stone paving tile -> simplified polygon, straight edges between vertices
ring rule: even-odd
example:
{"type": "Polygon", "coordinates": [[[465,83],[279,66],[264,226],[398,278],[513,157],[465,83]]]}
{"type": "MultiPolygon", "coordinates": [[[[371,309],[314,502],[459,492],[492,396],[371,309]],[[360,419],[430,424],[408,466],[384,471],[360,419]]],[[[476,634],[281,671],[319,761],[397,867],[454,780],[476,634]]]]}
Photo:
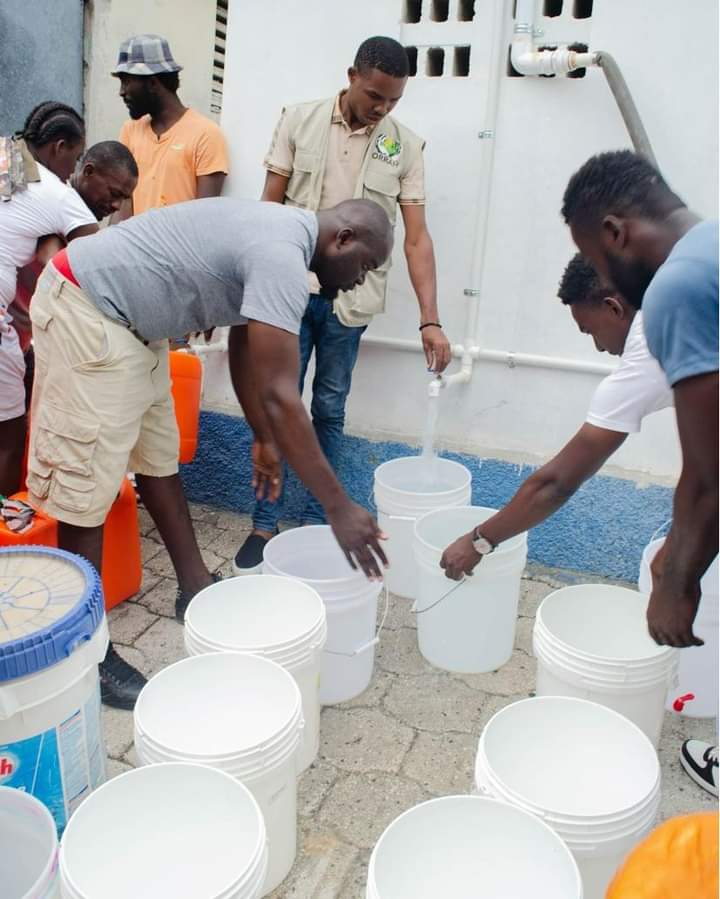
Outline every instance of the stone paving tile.
{"type": "Polygon", "coordinates": [[[371,682],[367,689],[361,694],[354,698],[334,706],[334,708],[341,709],[368,708],[378,707],[395,679],[395,676],[381,670],[376,665],[371,682]]]}
{"type": "Polygon", "coordinates": [[[184,643],[184,628],[173,619],[165,618],[159,618],[135,643],[135,647],[141,651],[150,662],[152,675],[165,667],[187,656],[184,643]]]}
{"type": "Polygon", "coordinates": [[[106,750],[109,758],[118,760],[122,758],[133,744],[133,716],[131,712],[103,706],[102,719],[106,750]]]}
{"type": "MultiPolygon", "coordinates": [[[[411,610],[413,605],[412,600],[405,599],[390,595],[387,616],[385,620],[384,628],[388,630],[395,630],[401,628],[416,628],[416,616],[411,610]]],[[[382,594],[378,606],[378,625],[380,622],[384,612],[384,606],[382,594]]]]}
{"type": "Polygon", "coordinates": [[[301,776],[298,783],[298,814],[302,817],[309,817],[315,815],[339,775],[338,770],[328,762],[318,758],[301,776]]]}
{"type": "Polygon", "coordinates": [[[343,842],[330,830],[314,828],[301,834],[298,858],[291,872],[279,887],[269,895],[268,899],[349,899],[349,894],[339,892],[339,886],[348,875],[359,853],[357,849],[343,842]]]}
{"type": "Polygon", "coordinates": [[[717,743],[716,721],[709,719],[695,719],[687,718],[670,713],[666,714],[658,753],[663,773],[662,796],[660,815],[661,819],[700,810],[717,809],[717,800],[700,788],[690,779],[681,766],[679,760],[681,745],[687,739],[697,739],[713,744],[717,743]]]}
{"type": "Polygon", "coordinates": [[[515,641],[515,648],[520,650],[528,655],[532,657],[533,653],[532,646],[532,634],[534,626],[534,618],[521,617],[517,619],[515,641]]]}
{"type": "Polygon", "coordinates": [[[488,697],[447,674],[435,674],[409,678],[398,678],[391,686],[382,704],[384,710],[409,727],[437,733],[452,731],[467,733],[475,733],[488,697]]]}
{"type": "Polygon", "coordinates": [[[472,788],[474,765],[478,742],[478,736],[471,734],[447,733],[443,734],[419,733],[405,759],[401,768],[401,774],[419,783],[426,791],[434,796],[465,794],[472,788]]]}
{"type": "Polygon", "coordinates": [[[225,560],[232,560],[246,537],[248,532],[244,530],[233,529],[223,530],[216,529],[212,540],[207,543],[208,549],[212,551],[217,555],[225,560]]]}
{"type": "Polygon", "coordinates": [[[155,584],[146,592],[138,596],[135,601],[156,615],[174,618],[175,610],[175,600],[177,588],[177,583],[174,578],[163,578],[155,576],[155,584]]]}
{"type": "Polygon", "coordinates": [[[162,543],[158,540],[152,539],[146,536],[141,536],[140,540],[141,550],[141,558],[144,567],[152,558],[155,558],[164,548],[162,543]]]}
{"type": "Polygon", "coordinates": [[[247,531],[252,529],[252,520],[250,516],[246,514],[239,514],[224,510],[216,510],[215,514],[215,518],[218,528],[225,530],[247,531]]]}
{"type": "Polygon", "coordinates": [[[536,661],[521,650],[514,650],[510,660],[497,671],[483,674],[460,674],[453,675],[471,688],[480,690],[488,694],[519,697],[530,694],[529,685],[534,681],[536,665],[536,661]]]}
{"type": "Polygon", "coordinates": [[[153,614],[140,604],[128,601],[122,603],[111,610],[108,614],[108,623],[112,633],[113,642],[123,645],[132,645],[139,636],[143,633],[157,620],[157,616],[153,614]]]}
{"type": "Polygon", "coordinates": [[[417,783],[396,776],[380,773],[350,774],[334,783],[317,817],[317,823],[330,828],[349,844],[366,849],[371,849],[383,831],[399,814],[430,797],[417,783]]]}
{"type": "Polygon", "coordinates": [[[521,583],[521,590],[518,611],[519,616],[524,617],[535,618],[534,617],[541,602],[549,593],[553,592],[553,587],[541,581],[537,581],[524,577],[521,583]]]}
{"type": "Polygon", "coordinates": [[[350,866],[348,873],[340,886],[337,895],[338,899],[366,899],[367,893],[367,878],[368,866],[371,852],[366,850],[361,850],[357,852],[354,860],[350,866]]]}
{"type": "Polygon", "coordinates": [[[106,770],[107,772],[107,779],[109,780],[119,775],[127,772],[133,770],[133,766],[120,760],[108,758],[106,770]]]}
{"type": "Polygon", "coordinates": [[[140,534],[144,536],[154,529],[154,523],[148,511],[140,502],[138,505],[138,521],[140,534]]]}
{"type": "Polygon", "coordinates": [[[413,740],[413,731],[376,709],[339,710],[327,707],[322,713],[320,757],[344,771],[353,772],[379,771],[389,773],[397,773],[404,757],[413,740]]]}
{"type": "Polygon", "coordinates": [[[189,504],[190,517],[195,522],[207,521],[217,523],[220,515],[223,514],[213,507],[195,503],[189,504]]]}
{"type": "Polygon", "coordinates": [[[408,676],[414,676],[433,673],[438,670],[423,658],[418,649],[417,630],[408,628],[403,628],[389,631],[381,640],[376,652],[376,666],[392,674],[408,676]]]}
{"type": "MultiPolygon", "coordinates": [[[[174,578],[175,574],[173,566],[167,551],[162,547],[161,552],[148,561],[146,569],[153,573],[161,576],[174,578]]],[[[227,560],[219,556],[211,550],[201,548],[201,554],[206,566],[210,572],[214,572],[224,565],[227,560]]]]}

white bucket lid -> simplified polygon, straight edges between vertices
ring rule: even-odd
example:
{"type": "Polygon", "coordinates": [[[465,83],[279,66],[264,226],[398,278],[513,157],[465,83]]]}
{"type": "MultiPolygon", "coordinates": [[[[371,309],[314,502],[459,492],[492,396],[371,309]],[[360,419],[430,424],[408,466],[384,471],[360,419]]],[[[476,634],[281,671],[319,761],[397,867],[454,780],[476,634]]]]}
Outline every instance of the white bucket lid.
{"type": "Polygon", "coordinates": [[[63,894],[74,899],[122,899],[156,896],[160,883],[164,894],[177,899],[217,899],[257,895],[249,891],[267,862],[265,826],[260,808],[248,789],[225,773],[206,766],[187,764],[160,764],[132,770],[109,781],[92,793],[72,816],[61,840],[60,869],[63,894]],[[108,847],[122,847],[122,851],[108,851],[108,847]]]}
{"type": "Polygon", "coordinates": [[[537,613],[537,619],[554,641],[566,651],[588,660],[620,664],[651,665],[659,661],[670,666],[674,657],[673,648],[657,645],[649,635],[646,622],[647,596],[636,591],[610,585],[589,584],[566,587],[549,594],[542,602],[537,613]]]}
{"type": "Polygon", "coordinates": [[[302,724],[301,695],[295,679],[278,664],[261,656],[237,653],[211,653],[182,660],[162,670],[147,683],[141,692],[134,710],[135,729],[150,744],[186,760],[208,762],[215,759],[231,759],[262,762],[264,753],[285,747],[289,751],[296,745],[302,724]]]}
{"type": "Polygon", "coordinates": [[[547,696],[531,698],[508,705],[495,714],[486,726],[480,739],[478,753],[483,755],[487,769],[497,783],[528,804],[544,813],[572,818],[589,818],[612,815],[622,815],[649,802],[655,794],[660,777],[658,757],[649,739],[635,724],[609,708],[583,699],[547,696]]]}
{"type": "Polygon", "coordinates": [[[201,652],[234,651],[260,654],[281,664],[300,664],[311,657],[322,645],[326,636],[326,616],[324,603],[318,593],[309,585],[294,579],[269,575],[251,575],[222,580],[196,594],[188,607],[185,618],[185,642],[190,653],[197,654],[201,652]]]}
{"type": "Polygon", "coordinates": [[[369,581],[360,569],[352,569],[334,536],[331,527],[326,525],[319,525],[291,529],[280,533],[270,540],[264,548],[263,573],[298,579],[313,587],[325,601],[343,600],[366,595],[379,594],[382,583],[369,581]]]}
{"type": "Polygon", "coordinates": [[[0,874],[2,899],[26,899],[30,897],[43,897],[50,894],[50,888],[56,877],[58,845],[55,821],[46,806],[31,794],[13,787],[0,786],[0,874]]]}
{"type": "Polygon", "coordinates": [[[574,859],[560,838],[538,818],[510,805],[476,796],[449,796],[428,801],[406,811],[387,827],[373,850],[368,869],[368,899],[438,899],[445,896],[454,899],[502,899],[531,896],[535,899],[581,899],[583,893],[580,875],[574,859]]]}

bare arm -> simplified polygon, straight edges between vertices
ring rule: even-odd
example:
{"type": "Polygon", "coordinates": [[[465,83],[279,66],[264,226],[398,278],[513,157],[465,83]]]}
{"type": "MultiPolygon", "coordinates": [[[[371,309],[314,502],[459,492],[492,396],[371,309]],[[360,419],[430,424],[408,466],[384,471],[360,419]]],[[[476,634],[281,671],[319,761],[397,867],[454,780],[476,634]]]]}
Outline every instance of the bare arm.
{"type": "Polygon", "coordinates": [[[78,238],[91,235],[97,233],[99,229],[99,224],[88,224],[79,227],[70,232],[67,236],[67,241],[68,243],[78,238]]]}
{"type": "MultiPolygon", "coordinates": [[[[594,475],[626,439],[627,434],[600,428],[586,422],[557,455],[528,478],[505,507],[481,525],[482,535],[496,545],[543,522],[562,506],[584,482],[594,475]]],[[[465,574],[470,574],[483,557],[476,553],[472,545],[473,535],[471,531],[446,549],[440,562],[448,577],[458,580],[465,574]]]]}
{"type": "Polygon", "coordinates": [[[289,176],[284,175],[268,170],[266,173],[266,178],[261,198],[262,201],[276,202],[282,204],[284,201],[287,187],[289,180],[289,176]]]}
{"type": "MultiPolygon", "coordinates": [[[[401,206],[405,232],[404,250],[410,277],[419,304],[421,324],[428,322],[438,322],[436,270],[433,243],[426,224],[425,207],[419,204],[401,206]]],[[[443,372],[451,360],[451,350],[449,342],[441,328],[434,326],[422,329],[421,335],[428,367],[433,367],[436,372],[443,372]]]]}
{"type": "Polygon", "coordinates": [[[256,321],[249,321],[247,336],[247,357],[253,372],[261,406],[271,429],[275,442],[307,488],[314,494],[323,506],[336,538],[353,567],[358,564],[369,577],[381,577],[381,564],[388,562],[378,541],[382,536],[375,521],[366,510],[352,502],[345,493],[322,451],[298,390],[299,372],[299,343],[296,335],[256,321]]]}
{"type": "Polygon", "coordinates": [[[683,457],[683,467],[674,498],[672,527],[665,544],[665,551],[658,562],[652,566],[653,588],[648,609],[648,623],[651,634],[658,644],[684,647],[703,643],[693,634],[692,627],[700,596],[700,579],[718,552],[718,372],[687,378],[674,386],[674,393],[678,427],[683,457]]]}
{"type": "Polygon", "coordinates": [[[216,197],[221,195],[226,175],[224,172],[216,172],[210,174],[198,176],[197,181],[197,199],[216,197]]]}

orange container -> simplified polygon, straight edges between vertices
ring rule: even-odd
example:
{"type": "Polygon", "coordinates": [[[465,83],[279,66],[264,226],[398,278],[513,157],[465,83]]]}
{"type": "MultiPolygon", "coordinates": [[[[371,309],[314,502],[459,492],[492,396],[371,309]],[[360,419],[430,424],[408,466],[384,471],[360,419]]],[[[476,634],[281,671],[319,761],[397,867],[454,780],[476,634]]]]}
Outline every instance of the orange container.
{"type": "Polygon", "coordinates": [[[137,593],[140,588],[142,580],[142,567],[137,502],[134,486],[127,478],[123,478],[121,489],[105,522],[102,561],[102,580],[106,611],[137,593]]]}
{"type": "Polygon", "coordinates": [[[202,363],[197,356],[187,352],[175,350],[170,352],[170,373],[175,411],[180,436],[179,449],[179,462],[188,463],[192,461],[197,451],[202,380],[202,363]]]}
{"type": "MultiPolygon", "coordinates": [[[[9,530],[2,519],[0,519],[0,546],[5,547],[11,546],[32,545],[32,544],[46,546],[57,547],[57,520],[41,512],[36,512],[28,531],[21,534],[9,530]]],[[[11,498],[27,503],[27,492],[23,491],[14,494],[11,498]]]]}
{"type": "MultiPolygon", "coordinates": [[[[137,593],[142,583],[142,567],[137,505],[134,487],[128,479],[124,478],[120,491],[105,522],[101,573],[106,611],[137,593]]],[[[20,534],[10,531],[0,519],[0,546],[15,546],[32,544],[57,547],[58,543],[58,523],[54,518],[42,512],[36,512],[31,527],[26,533],[20,534]]],[[[14,494],[12,498],[27,502],[27,491],[14,494]]]]}

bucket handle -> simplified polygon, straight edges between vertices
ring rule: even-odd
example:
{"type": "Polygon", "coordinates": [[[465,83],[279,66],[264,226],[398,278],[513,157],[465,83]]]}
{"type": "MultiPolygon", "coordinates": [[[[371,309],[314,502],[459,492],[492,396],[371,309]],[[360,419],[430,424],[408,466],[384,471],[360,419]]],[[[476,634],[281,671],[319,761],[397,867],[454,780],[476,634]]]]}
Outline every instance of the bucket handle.
{"type": "Polygon", "coordinates": [[[456,583],[445,593],[438,599],[425,608],[419,609],[417,607],[417,600],[414,601],[410,611],[414,614],[419,615],[424,613],[436,607],[441,603],[455,591],[461,587],[468,579],[467,575],[463,575],[462,579],[456,583]]]}
{"type": "Polygon", "coordinates": [[[672,524],[672,518],[671,518],[661,524],[655,531],[652,535],[650,539],[649,543],[651,543],[657,539],[663,530],[667,528],[667,526],[672,524]]]}
{"type": "Polygon", "coordinates": [[[333,655],[353,658],[365,652],[379,643],[381,634],[384,628],[389,608],[389,591],[386,581],[383,587],[385,601],[383,615],[377,631],[373,639],[362,645],[351,652],[343,652],[324,649],[323,652],[333,655]]]}

